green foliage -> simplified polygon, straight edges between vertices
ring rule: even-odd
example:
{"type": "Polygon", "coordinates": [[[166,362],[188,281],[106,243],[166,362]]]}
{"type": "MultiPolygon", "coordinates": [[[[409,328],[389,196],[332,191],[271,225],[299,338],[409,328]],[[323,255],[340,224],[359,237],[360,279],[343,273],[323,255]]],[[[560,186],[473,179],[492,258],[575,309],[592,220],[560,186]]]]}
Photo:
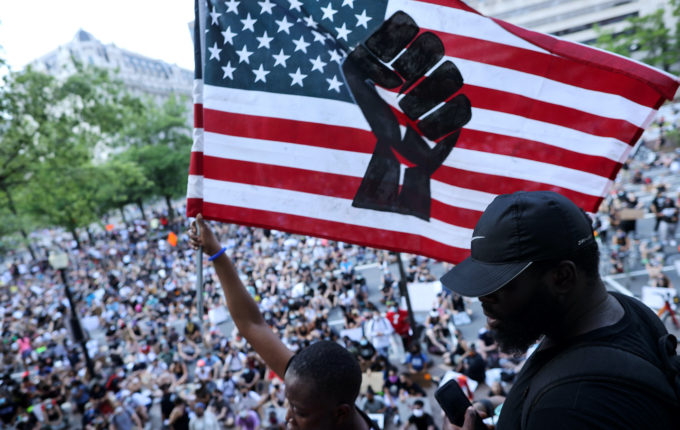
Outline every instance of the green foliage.
{"type": "MultiPolygon", "coordinates": [[[[87,183],[86,176],[95,172],[91,161],[97,146],[114,140],[114,136],[123,125],[134,102],[122,89],[122,84],[110,79],[106,71],[77,66],[75,73],[62,81],[29,67],[21,72],[8,74],[4,79],[5,86],[0,87],[1,110],[0,121],[0,191],[12,216],[25,220],[15,225],[26,226],[25,218],[32,216],[47,225],[57,225],[72,229],[86,225],[92,220],[96,209],[89,184],[95,183],[97,177],[87,183]],[[16,203],[26,198],[18,199],[19,195],[28,196],[25,206],[16,203]],[[75,203],[78,198],[88,198],[87,202],[75,203]],[[52,203],[53,209],[47,208],[52,203]]],[[[26,236],[25,230],[20,226],[21,233],[26,236]]]]}
{"type": "Polygon", "coordinates": [[[152,187],[149,196],[162,197],[167,201],[172,198],[184,195],[186,191],[191,145],[191,131],[187,124],[187,111],[183,99],[172,97],[160,106],[148,101],[144,109],[131,119],[123,133],[124,143],[129,147],[121,156],[123,160],[132,162],[141,167],[145,177],[151,181],[152,187]]]}
{"type": "Polygon", "coordinates": [[[151,195],[160,197],[171,198],[183,195],[186,191],[190,153],[190,146],[186,146],[182,149],[170,149],[166,146],[162,145],[147,145],[149,146],[131,147],[124,154],[124,159],[133,162],[138,165],[143,169],[145,177],[149,179],[152,184],[152,188],[151,195]]]}
{"type": "Polygon", "coordinates": [[[74,233],[79,228],[101,221],[107,212],[154,197],[172,198],[185,194],[191,143],[191,131],[187,124],[188,117],[184,101],[174,97],[161,105],[129,95],[120,82],[110,78],[107,71],[75,64],[76,72],[62,80],[29,68],[21,72],[7,74],[0,89],[0,217],[3,221],[0,231],[0,239],[14,238],[17,231],[26,239],[27,232],[37,225],[60,226],[74,233]],[[101,159],[102,149],[118,151],[110,160],[101,159]]]}
{"type": "Polygon", "coordinates": [[[669,72],[677,69],[680,62],[680,24],[677,19],[680,18],[680,0],[670,0],[671,14],[676,18],[675,28],[668,28],[664,22],[665,9],[659,9],[649,15],[627,18],[628,28],[621,34],[614,35],[611,31],[603,31],[596,27],[595,29],[598,34],[596,45],[601,48],[624,56],[633,57],[653,66],[669,72]]]}
{"type": "Polygon", "coordinates": [[[99,191],[106,180],[105,169],[100,166],[95,166],[89,163],[74,166],[66,164],[57,165],[53,164],[49,168],[41,169],[32,179],[24,201],[25,208],[40,219],[47,225],[59,225],[72,232],[81,227],[86,226],[98,220],[98,205],[100,201],[99,191]]]}
{"type": "Polygon", "coordinates": [[[142,168],[134,162],[126,160],[120,157],[116,157],[105,164],[101,165],[100,173],[103,179],[99,187],[97,212],[100,220],[108,212],[114,209],[120,209],[128,204],[137,202],[145,199],[151,194],[153,186],[150,180],[146,177],[142,168]]]}

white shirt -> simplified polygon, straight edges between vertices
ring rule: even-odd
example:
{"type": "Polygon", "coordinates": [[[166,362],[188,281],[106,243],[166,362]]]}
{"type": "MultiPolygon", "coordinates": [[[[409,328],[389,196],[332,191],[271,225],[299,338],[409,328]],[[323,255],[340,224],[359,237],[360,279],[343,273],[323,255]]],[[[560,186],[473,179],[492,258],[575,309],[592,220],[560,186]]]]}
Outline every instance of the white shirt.
{"type": "Polygon", "coordinates": [[[389,347],[390,343],[390,334],[394,331],[392,326],[387,319],[383,317],[378,317],[380,318],[370,320],[367,324],[366,334],[376,348],[382,348],[389,347]]]}
{"type": "Polygon", "coordinates": [[[189,430],[220,430],[221,428],[215,416],[211,411],[205,410],[203,416],[201,417],[194,415],[191,419],[189,423],[189,430]]]}

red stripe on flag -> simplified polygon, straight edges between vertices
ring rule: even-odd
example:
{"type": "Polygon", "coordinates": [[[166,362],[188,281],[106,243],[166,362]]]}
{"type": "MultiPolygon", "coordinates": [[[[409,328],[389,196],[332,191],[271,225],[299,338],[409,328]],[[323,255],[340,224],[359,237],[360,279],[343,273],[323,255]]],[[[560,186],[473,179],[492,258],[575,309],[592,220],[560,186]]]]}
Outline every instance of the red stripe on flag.
{"type": "MultiPolygon", "coordinates": [[[[372,153],[375,146],[376,139],[370,131],[291,120],[261,117],[205,109],[206,122],[205,131],[234,136],[277,141],[365,153],[372,153]]],[[[553,146],[518,138],[464,129],[456,146],[463,148],[490,152],[554,164],[595,174],[610,178],[618,163],[602,157],[585,155],[553,146]]],[[[407,124],[406,115],[393,109],[402,125],[407,124]]]]}
{"type": "Polygon", "coordinates": [[[455,147],[466,149],[486,152],[522,158],[527,158],[526,154],[531,154],[532,159],[539,159],[543,162],[588,172],[611,179],[615,177],[622,164],[603,157],[587,155],[529,140],[503,135],[497,135],[464,128],[455,147]]]}
{"type": "Polygon", "coordinates": [[[186,213],[187,217],[194,217],[198,214],[203,212],[203,199],[193,198],[187,198],[187,206],[186,213]]]}
{"type": "Polygon", "coordinates": [[[461,91],[469,98],[473,107],[504,112],[529,118],[535,120],[551,123],[601,137],[611,137],[630,144],[635,144],[627,141],[631,136],[644,130],[626,121],[603,117],[567,107],[545,102],[519,95],[466,84],[461,91]]]}
{"type": "MultiPolygon", "coordinates": [[[[460,137],[456,143],[456,147],[514,157],[557,165],[598,175],[611,179],[616,175],[620,163],[604,157],[587,155],[544,143],[515,137],[462,128],[460,137]]],[[[402,125],[412,124],[405,114],[393,108],[391,109],[402,125]]],[[[400,161],[404,164],[401,157],[400,161]]]]}
{"type": "Polygon", "coordinates": [[[192,151],[191,154],[189,170],[189,175],[195,175],[202,176],[204,171],[203,164],[204,159],[203,152],[199,151],[192,151]]]}
{"type": "MultiPolygon", "coordinates": [[[[204,160],[205,166],[205,178],[222,181],[240,183],[295,191],[353,200],[362,179],[357,177],[279,166],[206,156],[204,160]]],[[[454,207],[433,199],[431,207],[431,217],[446,223],[472,229],[482,212],[463,208],[454,207]]]]}
{"type": "Polygon", "coordinates": [[[375,138],[372,132],[355,128],[275,118],[238,114],[209,109],[205,109],[205,131],[228,135],[302,144],[312,146],[365,153],[373,153],[375,138]]]}
{"type": "Polygon", "coordinates": [[[663,102],[662,98],[673,99],[680,83],[676,78],[666,75],[659,71],[630,59],[622,57],[576,43],[558,39],[549,35],[539,33],[516,26],[507,22],[491,18],[498,24],[511,33],[535,45],[574,62],[577,62],[591,66],[620,73],[652,87],[657,91],[659,99],[656,103],[647,105],[656,109],[663,102]]]}
{"type": "Polygon", "coordinates": [[[551,190],[559,193],[569,198],[580,207],[587,211],[594,212],[597,210],[603,198],[596,196],[586,194],[549,184],[483,173],[473,172],[446,166],[442,166],[433,174],[432,179],[438,180],[458,187],[496,194],[503,194],[512,193],[519,190],[526,191],[551,190]]]}
{"type": "Polygon", "coordinates": [[[648,107],[654,107],[659,97],[658,93],[641,81],[619,73],[557,56],[474,38],[440,32],[433,31],[444,43],[447,55],[527,73],[574,86],[596,91],[619,95],[648,107]]]}
{"type": "Polygon", "coordinates": [[[288,214],[204,202],[203,207],[203,214],[205,218],[265,228],[280,229],[293,233],[327,238],[333,240],[346,241],[349,236],[353,238],[352,242],[363,246],[377,247],[400,252],[419,253],[426,249],[431,257],[442,260],[451,261],[461,261],[469,255],[469,250],[446,245],[418,235],[378,229],[288,214]]]}
{"type": "Polygon", "coordinates": [[[198,103],[194,103],[194,128],[202,128],[204,123],[203,116],[203,104],[198,103]]]}

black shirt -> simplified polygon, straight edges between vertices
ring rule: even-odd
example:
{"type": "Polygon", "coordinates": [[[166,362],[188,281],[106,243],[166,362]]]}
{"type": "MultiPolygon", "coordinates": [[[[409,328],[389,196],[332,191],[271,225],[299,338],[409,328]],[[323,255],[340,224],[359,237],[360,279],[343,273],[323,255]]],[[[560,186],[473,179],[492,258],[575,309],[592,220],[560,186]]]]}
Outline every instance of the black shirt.
{"type": "MultiPolygon", "coordinates": [[[[670,411],[659,401],[628,385],[593,381],[575,381],[558,385],[546,391],[536,402],[528,416],[526,430],[559,429],[664,429],[677,428],[670,411]]],[[[497,426],[497,430],[520,429],[524,399],[533,376],[552,359],[576,343],[596,340],[600,343],[615,344],[655,363],[659,361],[655,354],[657,340],[649,335],[644,320],[637,315],[631,298],[619,295],[615,295],[625,310],[625,316],[618,322],[613,325],[601,328],[571,339],[568,344],[546,348],[539,348],[526,362],[507,398],[503,406],[497,426]]]]}
{"type": "Polygon", "coordinates": [[[428,430],[428,426],[435,426],[434,420],[431,415],[427,413],[423,413],[423,415],[419,417],[414,416],[416,415],[411,415],[408,420],[409,423],[415,425],[417,430],[428,430]]]}

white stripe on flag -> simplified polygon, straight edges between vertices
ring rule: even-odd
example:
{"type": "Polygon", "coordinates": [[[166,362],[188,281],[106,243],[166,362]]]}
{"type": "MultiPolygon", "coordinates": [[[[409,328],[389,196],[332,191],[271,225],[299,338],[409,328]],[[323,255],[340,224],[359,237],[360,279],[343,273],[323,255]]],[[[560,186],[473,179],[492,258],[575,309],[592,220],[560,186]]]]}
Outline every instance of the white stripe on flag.
{"type": "Polygon", "coordinates": [[[370,127],[358,106],[353,103],[328,99],[322,99],[314,97],[227,88],[206,85],[204,101],[204,108],[233,113],[285,119],[348,127],[370,131],[370,127]]]}
{"type": "Polygon", "coordinates": [[[641,128],[647,116],[655,110],[634,102],[618,95],[586,89],[556,81],[541,76],[487,64],[454,57],[446,57],[459,68],[465,82],[471,85],[503,91],[520,95],[537,100],[571,108],[603,117],[625,120],[641,128]]]}
{"type": "Polygon", "coordinates": [[[400,10],[407,12],[417,23],[426,24],[428,29],[491,41],[497,43],[545,53],[546,51],[508,32],[490,19],[480,15],[455,8],[408,0],[390,0],[385,13],[385,19],[389,18],[392,14],[400,10]]]}
{"type": "Polygon", "coordinates": [[[202,152],[204,147],[204,129],[202,128],[194,128],[193,135],[193,142],[191,150],[193,152],[202,152]]]}
{"type": "MultiPolygon", "coordinates": [[[[215,87],[206,85],[206,93],[204,103],[204,108],[236,113],[350,127],[370,131],[370,127],[366,121],[358,106],[352,103],[310,97],[215,87]]],[[[653,110],[629,101],[617,96],[580,89],[593,94],[580,94],[584,97],[578,105],[598,105],[598,108],[590,108],[591,111],[603,111],[596,114],[608,113],[603,117],[628,117],[635,113],[623,111],[626,107],[639,111],[634,114],[653,113],[653,110]],[[616,100],[608,99],[613,96],[616,100]],[[606,103],[613,103],[608,107],[606,103]]],[[[536,133],[549,135],[540,131],[543,127],[555,127],[549,136],[562,135],[567,128],[549,123],[526,119],[536,124],[536,133]]],[[[584,136],[601,141],[602,137],[587,134],[568,128],[579,135],[572,135],[574,140],[582,140],[584,136]]],[[[605,149],[612,154],[608,157],[619,162],[623,151],[605,149]]],[[[578,88],[567,85],[563,90],[567,93],[578,92],[578,88]]],[[[554,141],[544,138],[539,140],[554,146],[561,146],[554,141]]],[[[630,119],[632,123],[640,123],[644,121],[642,117],[637,120],[630,119]]],[[[523,74],[534,80],[534,85],[538,82],[533,75],[523,74]]],[[[576,145],[580,142],[570,142],[565,139],[566,145],[576,145]]],[[[394,100],[394,92],[390,95],[386,101],[394,100]]],[[[516,117],[507,119],[513,123],[517,122],[516,117]]],[[[384,95],[388,90],[377,89],[384,95]]],[[[590,154],[584,150],[575,151],[590,154]]],[[[497,68],[500,72],[508,69],[497,68]]],[[[541,80],[545,84],[549,80],[541,80]]],[[[570,150],[570,146],[562,146],[570,150]]]]}
{"type": "Polygon", "coordinates": [[[469,248],[472,230],[449,224],[433,219],[428,222],[415,217],[405,217],[400,214],[362,209],[353,207],[350,200],[282,189],[205,179],[203,184],[204,194],[204,202],[282,213],[319,219],[404,233],[423,232],[417,235],[451,246],[462,248],[469,248]]]}
{"type": "MultiPolygon", "coordinates": [[[[214,133],[205,133],[205,143],[204,154],[208,156],[281,166],[328,173],[358,177],[363,177],[372,154],[362,153],[281,142],[232,136],[228,137],[214,133]]],[[[454,148],[444,165],[458,169],[520,179],[549,184],[596,196],[600,195],[610,182],[607,178],[582,171],[525,159],[458,148],[454,148]]],[[[459,203],[455,201],[446,201],[443,197],[451,193],[440,196],[434,191],[438,188],[433,186],[432,197],[455,207],[459,203]]]]}
{"type": "Polygon", "coordinates": [[[194,198],[203,199],[203,183],[204,179],[203,176],[195,175],[188,175],[187,194],[187,198],[194,198]]]}
{"type": "Polygon", "coordinates": [[[444,165],[458,169],[507,177],[549,184],[595,196],[601,196],[611,186],[612,181],[604,177],[582,171],[551,164],[502,155],[459,148],[454,148],[450,156],[445,160],[444,165]]]}
{"type": "Polygon", "coordinates": [[[193,102],[196,104],[201,104],[203,101],[203,96],[204,88],[203,79],[194,79],[193,84],[193,102]]]}
{"type": "MultiPolygon", "coordinates": [[[[631,148],[628,144],[617,139],[598,136],[576,130],[551,123],[535,120],[525,117],[492,110],[475,108],[473,106],[471,120],[464,128],[536,141],[552,146],[563,148],[571,151],[589,155],[605,157],[618,162],[624,162],[631,148]]],[[[393,92],[378,88],[378,92],[384,100],[397,110],[402,111],[398,104],[398,99],[393,92]]],[[[434,146],[433,142],[428,142],[430,146],[434,146]]]]}

